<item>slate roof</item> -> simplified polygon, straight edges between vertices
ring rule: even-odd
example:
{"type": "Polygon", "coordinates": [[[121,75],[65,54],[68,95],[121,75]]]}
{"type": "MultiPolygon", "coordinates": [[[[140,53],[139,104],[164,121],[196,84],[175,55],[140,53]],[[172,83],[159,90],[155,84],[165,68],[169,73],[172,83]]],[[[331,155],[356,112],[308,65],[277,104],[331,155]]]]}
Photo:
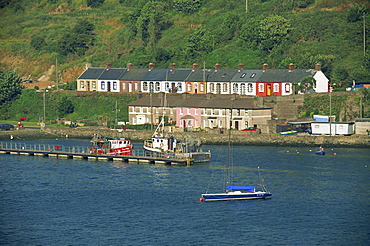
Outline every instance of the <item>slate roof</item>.
{"type": "Polygon", "coordinates": [[[260,78],[263,73],[264,72],[260,69],[242,69],[244,70],[240,70],[240,72],[235,73],[233,79],[232,77],[231,82],[257,82],[260,78]]]}
{"type": "Polygon", "coordinates": [[[142,79],[144,81],[166,81],[170,70],[166,68],[153,68],[152,70],[148,71],[142,79]]]}
{"type": "Polygon", "coordinates": [[[125,73],[123,73],[119,79],[119,80],[132,81],[139,81],[143,80],[143,77],[148,73],[148,69],[146,68],[129,68],[131,69],[127,69],[125,73]]]}
{"type": "Polygon", "coordinates": [[[185,81],[185,80],[190,74],[192,70],[193,69],[186,69],[188,68],[183,69],[179,68],[177,68],[170,71],[169,70],[168,77],[168,81],[185,81]]]}
{"type": "Polygon", "coordinates": [[[307,69],[309,70],[303,69],[295,69],[291,70],[285,69],[267,69],[266,71],[262,73],[262,74],[258,80],[258,82],[300,82],[300,80],[308,76],[312,76],[314,75],[316,71],[312,69],[307,69]]]}
{"type": "MultiPolygon", "coordinates": [[[[234,109],[268,109],[266,108],[262,108],[258,106],[257,101],[252,98],[237,98],[232,105],[232,99],[234,97],[229,95],[208,96],[196,95],[188,94],[186,98],[181,95],[166,95],[166,107],[178,107],[201,108],[219,108],[230,109],[231,107],[234,109]]],[[[155,107],[159,107],[163,106],[164,97],[157,95],[153,95],[151,100],[149,95],[147,95],[129,104],[128,106],[137,106],[148,107],[152,106],[155,107]]]]}
{"type": "Polygon", "coordinates": [[[108,69],[104,69],[104,70],[101,74],[98,79],[101,80],[118,80],[121,76],[123,74],[126,72],[126,69],[118,68],[112,68],[108,69]]]}
{"type": "Polygon", "coordinates": [[[236,69],[221,69],[217,70],[213,69],[202,69],[198,68],[197,70],[177,68],[172,70],[165,68],[154,68],[150,71],[146,68],[133,68],[129,69],[123,68],[112,68],[108,69],[101,67],[91,67],[84,71],[78,79],[122,80],[131,81],[167,81],[212,82],[291,82],[300,82],[300,80],[308,76],[313,76],[317,71],[313,69],[295,69],[291,70],[285,69],[268,69],[264,71],[260,69],[243,69],[239,71],[236,69]]]}
{"type": "Polygon", "coordinates": [[[201,69],[199,68],[195,70],[192,70],[188,77],[185,80],[185,82],[201,82],[208,81],[209,76],[213,73],[213,69],[201,69]]]}
{"type": "Polygon", "coordinates": [[[98,79],[100,75],[104,72],[105,68],[101,67],[90,67],[82,73],[78,79],[98,79]]]}
{"type": "Polygon", "coordinates": [[[238,71],[237,69],[221,69],[217,70],[213,70],[213,71],[208,78],[207,82],[230,82],[231,80],[235,75],[238,71]]]}

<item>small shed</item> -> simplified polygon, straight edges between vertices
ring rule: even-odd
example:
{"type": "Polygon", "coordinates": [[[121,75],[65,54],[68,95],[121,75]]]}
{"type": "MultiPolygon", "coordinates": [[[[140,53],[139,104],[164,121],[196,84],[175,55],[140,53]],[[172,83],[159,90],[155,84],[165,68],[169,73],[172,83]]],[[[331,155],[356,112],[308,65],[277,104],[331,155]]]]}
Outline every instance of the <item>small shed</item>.
{"type": "Polygon", "coordinates": [[[354,123],[352,122],[334,122],[330,123],[326,122],[312,122],[311,125],[312,131],[312,135],[350,135],[354,134],[354,123]]]}
{"type": "Polygon", "coordinates": [[[296,130],[298,132],[303,132],[311,127],[311,123],[315,121],[298,121],[296,122],[289,122],[287,123],[291,125],[291,130],[296,130]]]}
{"type": "Polygon", "coordinates": [[[370,118],[360,118],[355,120],[355,133],[358,134],[365,134],[369,135],[370,133],[370,118]]]}

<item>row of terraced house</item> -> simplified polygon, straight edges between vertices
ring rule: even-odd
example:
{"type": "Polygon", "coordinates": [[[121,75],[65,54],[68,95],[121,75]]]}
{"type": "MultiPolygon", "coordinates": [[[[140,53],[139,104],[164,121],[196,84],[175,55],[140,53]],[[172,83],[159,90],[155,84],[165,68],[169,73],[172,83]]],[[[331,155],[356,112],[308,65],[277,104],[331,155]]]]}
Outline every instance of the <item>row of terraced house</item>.
{"type": "Polygon", "coordinates": [[[215,94],[232,94],[264,97],[269,96],[281,96],[293,94],[293,83],[299,83],[303,78],[312,77],[316,80],[316,86],[313,88],[316,93],[324,92],[328,92],[329,83],[328,79],[321,70],[320,64],[316,64],[314,69],[295,69],[294,64],[289,64],[288,69],[269,69],[268,65],[264,64],[261,69],[244,69],[244,64],[239,64],[237,69],[222,69],[220,65],[216,64],[213,69],[199,68],[199,64],[193,64],[192,68],[177,68],[175,64],[171,64],[169,68],[156,68],[154,64],[150,63],[147,68],[134,68],[133,64],[129,63],[126,68],[114,68],[110,65],[103,67],[88,67],[77,80],[77,91],[118,92],[164,93],[215,94]]]}

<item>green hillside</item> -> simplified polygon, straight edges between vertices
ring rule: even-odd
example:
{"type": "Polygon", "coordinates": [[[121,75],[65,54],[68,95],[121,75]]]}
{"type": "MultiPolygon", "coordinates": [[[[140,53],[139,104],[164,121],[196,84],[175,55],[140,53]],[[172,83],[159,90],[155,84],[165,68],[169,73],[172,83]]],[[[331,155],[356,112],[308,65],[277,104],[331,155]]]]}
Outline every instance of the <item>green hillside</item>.
{"type": "MultiPolygon", "coordinates": [[[[133,63],[135,67],[146,67],[151,61],[158,67],[168,67],[173,61],[179,67],[190,67],[194,63],[204,64],[209,69],[219,62],[223,68],[237,68],[238,63],[244,63],[246,68],[260,68],[265,62],[272,68],[287,68],[288,64],[293,63],[299,68],[313,68],[316,63],[321,63],[324,73],[338,86],[344,88],[354,81],[359,82],[370,81],[370,52],[364,53],[364,47],[369,45],[370,22],[364,26],[364,20],[369,21],[369,8],[370,4],[368,0],[275,0],[159,0],[155,1],[139,0],[13,0],[0,0],[0,61],[2,69],[13,69],[24,78],[38,79],[58,60],[59,77],[65,82],[73,81],[79,73],[77,67],[84,67],[84,63],[90,63],[94,66],[104,66],[109,62],[115,67],[125,67],[127,63],[133,63]]],[[[53,74],[50,80],[56,80],[53,74]]]]}

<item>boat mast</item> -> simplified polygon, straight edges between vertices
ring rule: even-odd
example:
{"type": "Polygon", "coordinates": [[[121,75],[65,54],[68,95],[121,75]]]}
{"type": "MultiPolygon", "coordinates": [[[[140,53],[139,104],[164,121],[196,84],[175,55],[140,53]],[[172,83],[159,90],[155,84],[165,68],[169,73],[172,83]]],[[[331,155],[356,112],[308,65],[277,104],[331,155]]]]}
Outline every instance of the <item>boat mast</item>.
{"type": "Polygon", "coordinates": [[[231,140],[231,136],[232,120],[232,116],[233,106],[235,99],[231,99],[230,116],[229,121],[228,138],[228,148],[227,153],[226,170],[225,186],[225,190],[227,185],[228,187],[229,181],[229,172],[230,160],[231,140]]]}

